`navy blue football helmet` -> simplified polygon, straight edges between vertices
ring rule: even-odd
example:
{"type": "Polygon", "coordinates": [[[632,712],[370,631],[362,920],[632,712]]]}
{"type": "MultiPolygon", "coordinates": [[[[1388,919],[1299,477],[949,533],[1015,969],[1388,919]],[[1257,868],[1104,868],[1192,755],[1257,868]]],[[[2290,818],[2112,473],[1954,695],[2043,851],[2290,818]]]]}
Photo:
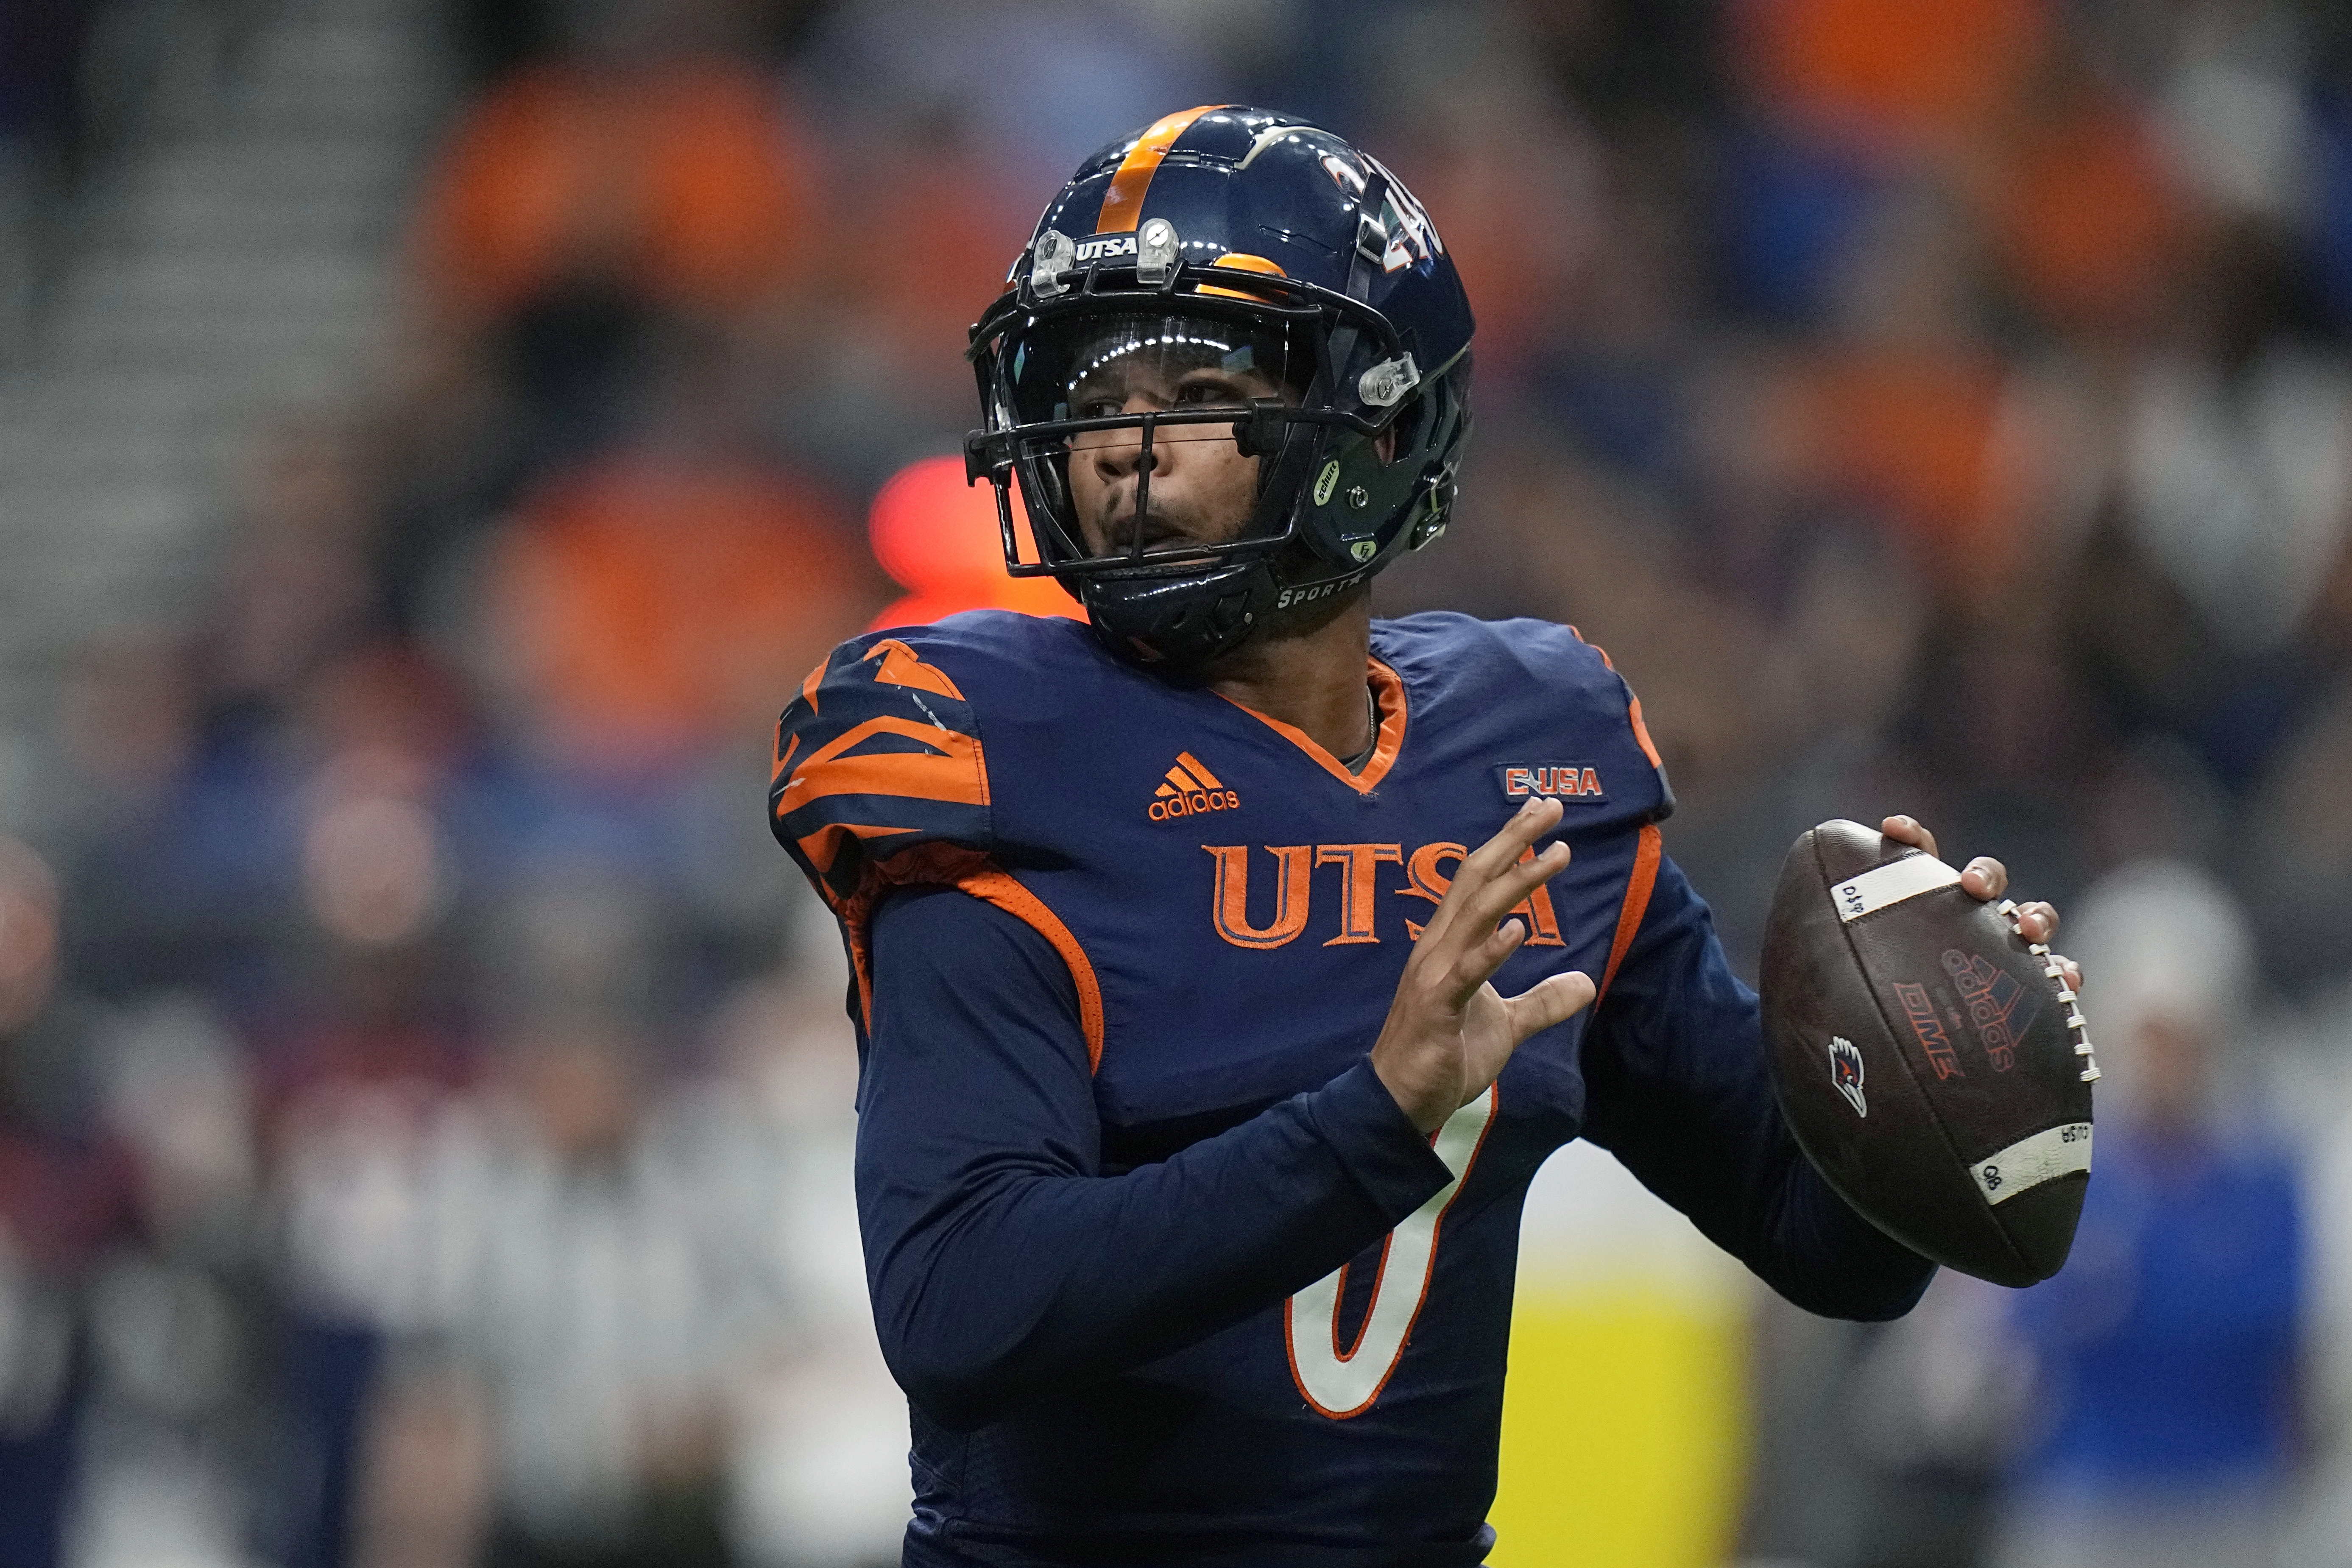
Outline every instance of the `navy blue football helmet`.
{"type": "Polygon", "coordinates": [[[1385,166],[1339,137],[1288,116],[1225,105],[1174,113],[1089,157],[1045,211],[1000,297],[971,331],[984,424],[966,438],[968,477],[994,484],[1008,569],[1015,575],[1054,574],[1083,602],[1098,634],[1120,657],[1181,670],[1212,661],[1260,630],[1305,616],[1444,531],[1469,419],[1465,397],[1473,320],[1459,278],[1424,210],[1385,166]],[[1175,538],[1150,521],[1154,444],[1213,436],[1258,458],[1255,508],[1237,538],[1213,544],[1175,538]],[[1088,548],[1070,476],[1071,449],[1108,439],[1135,446],[1133,506],[1101,552],[1088,548]],[[1144,408],[1087,391],[1104,369],[1151,355],[1163,372],[1221,366],[1254,392],[1144,408]],[[1017,483],[1036,539],[1037,559],[1022,558],[1010,500],[1017,483]]]}

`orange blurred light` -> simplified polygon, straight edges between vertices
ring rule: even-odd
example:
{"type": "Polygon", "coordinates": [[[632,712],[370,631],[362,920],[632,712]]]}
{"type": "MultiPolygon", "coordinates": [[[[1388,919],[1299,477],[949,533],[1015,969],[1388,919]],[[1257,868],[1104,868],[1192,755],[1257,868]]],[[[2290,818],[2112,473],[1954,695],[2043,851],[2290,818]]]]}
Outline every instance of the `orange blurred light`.
{"type": "MultiPolygon", "coordinates": [[[[869,516],[869,540],[877,563],[908,593],[877,616],[867,629],[924,624],[969,609],[1000,608],[1034,616],[1086,618],[1075,600],[1051,578],[1013,578],[1004,569],[994,495],[990,485],[966,485],[963,461],[955,456],[919,459],[889,479],[875,499],[869,516]]],[[[1025,559],[1035,559],[1025,512],[1016,504],[1016,526],[1025,559]]]]}

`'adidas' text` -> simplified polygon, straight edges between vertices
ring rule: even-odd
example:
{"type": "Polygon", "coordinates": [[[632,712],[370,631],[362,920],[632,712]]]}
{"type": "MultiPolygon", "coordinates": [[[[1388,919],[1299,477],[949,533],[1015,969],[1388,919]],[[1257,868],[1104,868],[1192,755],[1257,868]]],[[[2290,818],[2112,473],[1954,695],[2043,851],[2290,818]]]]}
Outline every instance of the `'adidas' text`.
{"type": "Polygon", "coordinates": [[[1169,769],[1148,808],[1148,815],[1153,821],[1165,821],[1216,810],[1234,808],[1241,805],[1237,793],[1227,788],[1189,752],[1180,753],[1177,763],[1169,769]]]}

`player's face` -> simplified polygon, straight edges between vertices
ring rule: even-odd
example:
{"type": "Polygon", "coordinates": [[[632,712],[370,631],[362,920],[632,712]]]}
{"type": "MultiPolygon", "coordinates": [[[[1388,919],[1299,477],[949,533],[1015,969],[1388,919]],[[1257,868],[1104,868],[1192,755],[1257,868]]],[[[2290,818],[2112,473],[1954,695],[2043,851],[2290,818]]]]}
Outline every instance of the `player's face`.
{"type": "MultiPolygon", "coordinates": [[[[1079,358],[1080,370],[1068,397],[1068,416],[1080,418],[1199,408],[1245,408],[1253,399],[1298,400],[1279,380],[1258,368],[1250,348],[1229,345],[1206,330],[1184,331],[1173,321],[1114,332],[1079,358]]],[[[1141,529],[1146,551],[1232,541],[1241,533],[1255,508],[1259,458],[1241,456],[1227,423],[1159,426],[1153,432],[1150,478],[1141,529]]],[[[1141,432],[1134,427],[1076,433],[1069,441],[1068,476],[1077,520],[1089,552],[1103,556],[1131,548],[1137,529],[1136,504],[1142,465],[1141,432]]]]}

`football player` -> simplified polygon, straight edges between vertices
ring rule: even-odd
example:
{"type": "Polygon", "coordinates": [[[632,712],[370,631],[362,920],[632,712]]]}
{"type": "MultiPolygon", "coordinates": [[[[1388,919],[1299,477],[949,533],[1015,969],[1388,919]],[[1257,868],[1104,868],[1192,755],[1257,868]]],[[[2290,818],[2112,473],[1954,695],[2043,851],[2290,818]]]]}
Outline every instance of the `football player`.
{"type": "MultiPolygon", "coordinates": [[[[772,825],[842,921],[862,1056],[856,1184],[876,1323],[913,1414],[911,1564],[1188,1563],[1479,1564],[1486,1556],[1521,1199],[1538,1166],[1570,1139],[1591,1138],[1789,1299],[1819,1312],[1875,1320],[1907,1310],[1933,1270],[1844,1206],[1805,1163],[1767,1080],[1757,999],[1731,974],[1702,903],[1661,846],[1672,795],[1638,704],[1601,652],[1562,626],[1439,615],[1372,622],[1369,579],[1445,530],[1466,430],[1471,311],[1430,216],[1381,163],[1337,136],[1280,114],[1228,106],[1172,114],[1090,159],[1053,201],[971,342],[985,423],[968,441],[971,474],[995,486],[1011,569],[1054,574],[1083,601],[1092,626],[983,611],[851,640],[809,677],[780,723],[772,825]]],[[[1979,859],[1964,885],[1994,898],[2006,875],[1979,859]]],[[[1934,852],[1916,823],[1895,817],[1885,831],[1934,852]]],[[[2026,933],[2047,942],[2055,915],[2031,905],[2026,933]]]]}

